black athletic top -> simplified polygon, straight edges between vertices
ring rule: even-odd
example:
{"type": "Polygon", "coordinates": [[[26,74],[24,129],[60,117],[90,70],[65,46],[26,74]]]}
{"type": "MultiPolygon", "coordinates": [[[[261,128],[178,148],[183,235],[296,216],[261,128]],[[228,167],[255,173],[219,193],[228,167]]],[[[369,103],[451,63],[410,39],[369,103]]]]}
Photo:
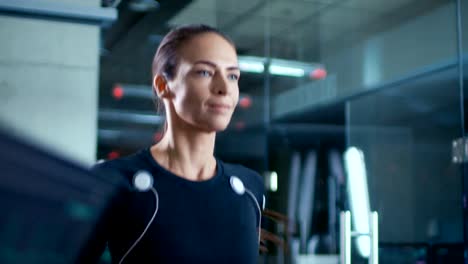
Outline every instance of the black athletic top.
{"type": "Polygon", "coordinates": [[[147,148],[133,155],[98,164],[92,169],[96,172],[103,174],[116,172],[123,177],[127,188],[120,192],[103,224],[92,241],[93,255],[98,256],[104,251],[106,241],[112,258],[112,263],[118,263],[127,251],[142,233],[156,210],[156,197],[152,191],[138,192],[132,185],[132,179],[136,172],[144,170],[152,174],[155,188],[159,197],[159,208],[152,224],[135,248],[128,254],[123,263],[237,263],[256,263],[258,256],[258,227],[259,215],[256,203],[247,192],[242,195],[237,194],[230,185],[230,177],[234,175],[241,179],[246,189],[253,193],[261,209],[264,202],[264,186],[259,174],[242,166],[224,163],[217,159],[216,175],[207,181],[190,181],[171,173],[156,162],[147,148]]]}

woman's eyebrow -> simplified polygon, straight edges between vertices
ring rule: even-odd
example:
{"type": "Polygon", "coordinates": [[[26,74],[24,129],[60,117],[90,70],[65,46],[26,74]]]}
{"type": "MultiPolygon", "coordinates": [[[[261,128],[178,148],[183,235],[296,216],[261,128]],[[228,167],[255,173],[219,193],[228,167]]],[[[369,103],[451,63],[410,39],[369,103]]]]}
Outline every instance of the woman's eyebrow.
{"type": "MultiPolygon", "coordinates": [[[[217,68],[217,65],[214,63],[210,61],[204,60],[199,60],[195,62],[194,65],[197,64],[205,64],[210,66],[214,68],[217,68]]],[[[239,67],[237,66],[229,66],[231,67],[227,67],[227,70],[231,71],[232,70],[239,70],[239,67]]]]}

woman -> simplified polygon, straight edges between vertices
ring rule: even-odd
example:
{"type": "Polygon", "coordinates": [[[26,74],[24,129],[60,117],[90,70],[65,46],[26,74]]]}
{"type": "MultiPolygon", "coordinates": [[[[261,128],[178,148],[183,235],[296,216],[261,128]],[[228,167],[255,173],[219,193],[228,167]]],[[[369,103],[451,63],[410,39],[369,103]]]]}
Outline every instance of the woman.
{"type": "Polygon", "coordinates": [[[190,25],[177,28],[168,33],[160,44],[153,61],[153,89],[163,103],[166,115],[166,123],[164,135],[158,143],[131,156],[102,163],[93,168],[99,173],[116,172],[124,177],[130,188],[118,196],[105,223],[96,236],[94,250],[98,256],[107,242],[113,263],[256,263],[259,249],[259,232],[264,189],[261,177],[255,172],[239,165],[227,164],[214,157],[215,134],[227,127],[238,101],[239,93],[238,82],[240,74],[235,47],[231,40],[214,28],[202,25],[190,25]],[[134,179],[142,176],[143,184],[148,184],[149,174],[153,183],[150,191],[137,191],[134,179]]]}

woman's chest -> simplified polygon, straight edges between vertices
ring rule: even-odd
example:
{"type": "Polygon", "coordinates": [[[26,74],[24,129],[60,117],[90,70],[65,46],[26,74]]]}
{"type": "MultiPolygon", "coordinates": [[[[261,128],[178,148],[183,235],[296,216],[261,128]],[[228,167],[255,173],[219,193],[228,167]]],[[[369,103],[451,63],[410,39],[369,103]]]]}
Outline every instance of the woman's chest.
{"type": "Polygon", "coordinates": [[[170,188],[166,186],[160,186],[155,194],[151,192],[137,194],[133,197],[128,210],[132,217],[127,220],[132,228],[133,237],[137,238],[145,228],[149,229],[140,242],[139,247],[156,255],[174,255],[196,257],[210,255],[219,257],[245,253],[250,255],[256,253],[258,249],[257,241],[258,233],[256,225],[258,222],[256,204],[246,195],[238,195],[229,188],[218,187],[211,189],[199,190],[191,188],[170,188]],[[150,222],[154,215],[154,219],[150,222]]]}

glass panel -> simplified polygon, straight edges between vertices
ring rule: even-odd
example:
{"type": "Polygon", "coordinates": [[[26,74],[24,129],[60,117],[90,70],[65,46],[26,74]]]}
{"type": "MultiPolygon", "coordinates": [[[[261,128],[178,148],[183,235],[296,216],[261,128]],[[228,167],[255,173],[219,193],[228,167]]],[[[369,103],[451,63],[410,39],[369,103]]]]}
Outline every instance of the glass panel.
{"type": "MultiPolygon", "coordinates": [[[[383,90],[348,101],[348,117],[347,138],[349,147],[353,146],[361,150],[364,156],[371,210],[379,212],[379,238],[382,248],[382,261],[386,260],[386,252],[391,252],[384,243],[413,245],[416,253],[418,242],[432,246],[442,244],[455,244],[463,242],[463,228],[462,207],[460,201],[462,196],[461,173],[459,166],[452,161],[452,141],[461,137],[461,124],[458,76],[457,66],[429,72],[383,90]]],[[[353,179],[348,178],[348,188],[350,183],[353,179]]]]}
{"type": "MultiPolygon", "coordinates": [[[[341,158],[346,147],[355,146],[362,151],[367,171],[370,208],[380,213],[381,249],[381,263],[408,263],[435,259],[433,243],[446,243],[458,245],[462,240],[461,176],[459,165],[451,164],[451,141],[461,136],[460,93],[458,82],[456,14],[456,2],[452,0],[387,0],[311,1],[271,1],[265,13],[270,22],[266,42],[269,49],[270,63],[287,61],[287,66],[304,69],[304,76],[270,73],[269,89],[271,93],[271,122],[269,138],[269,169],[278,172],[278,191],[269,193],[270,208],[287,213],[295,225],[289,241],[293,259],[295,254],[338,254],[339,244],[337,211],[349,208],[351,201],[341,196],[344,186],[329,157],[333,151],[338,151],[341,158]],[[313,201],[304,206],[302,187],[308,177],[316,177],[308,195],[314,195],[313,201]],[[316,151],[317,156],[315,173],[307,173],[305,165],[309,151],[316,151]],[[298,151],[300,156],[298,187],[294,189],[292,158],[298,151]],[[301,207],[309,207],[314,216],[309,220],[299,212],[301,207]],[[299,193],[295,199],[291,199],[293,190],[299,193]],[[305,231],[308,238],[305,246],[303,240],[305,231]],[[319,75],[317,69],[325,70],[319,75]],[[302,230],[304,224],[311,225],[302,230]]],[[[353,264],[364,260],[360,255],[359,246],[353,246],[353,264]]],[[[341,168],[347,167],[342,158],[341,168]]]]}
{"type": "Polygon", "coordinates": [[[382,84],[403,78],[436,64],[453,63],[457,55],[456,44],[455,15],[454,1],[424,0],[403,0],[389,1],[362,0],[330,1],[292,1],[301,3],[292,5],[283,1],[271,1],[271,9],[269,15],[271,19],[271,59],[283,59],[288,61],[291,68],[302,64],[304,71],[304,77],[287,76],[276,74],[271,76],[272,112],[273,120],[283,119],[311,108],[336,101],[358,93],[379,88],[382,84]]]}

